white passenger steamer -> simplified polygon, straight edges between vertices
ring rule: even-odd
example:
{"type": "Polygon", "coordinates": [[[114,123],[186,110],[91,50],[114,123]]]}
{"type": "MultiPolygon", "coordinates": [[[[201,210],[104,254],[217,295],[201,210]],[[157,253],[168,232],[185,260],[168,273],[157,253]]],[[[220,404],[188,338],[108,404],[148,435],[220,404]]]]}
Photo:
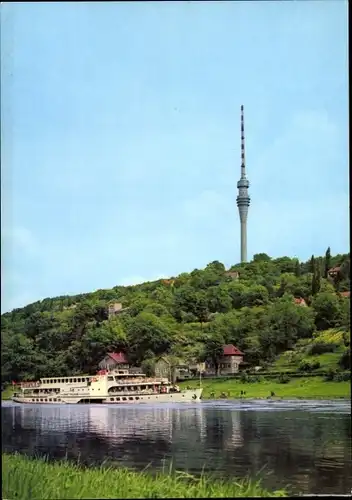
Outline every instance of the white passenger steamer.
{"type": "Polygon", "coordinates": [[[148,377],[144,374],[134,374],[126,370],[114,370],[112,371],[101,371],[92,376],[82,375],[67,377],[60,377],[42,378],[37,382],[24,382],[20,384],[20,391],[14,393],[12,400],[19,403],[42,404],[106,404],[145,403],[196,402],[201,400],[202,388],[181,390],[176,386],[171,384],[167,378],[148,377]]]}

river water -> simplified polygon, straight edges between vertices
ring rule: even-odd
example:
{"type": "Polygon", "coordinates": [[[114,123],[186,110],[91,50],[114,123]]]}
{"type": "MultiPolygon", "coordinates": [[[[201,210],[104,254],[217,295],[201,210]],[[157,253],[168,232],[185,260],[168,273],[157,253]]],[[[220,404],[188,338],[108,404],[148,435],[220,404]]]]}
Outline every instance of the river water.
{"type": "Polygon", "coordinates": [[[351,492],[352,482],[351,438],[351,406],[349,401],[259,401],[216,401],[191,404],[149,406],[145,405],[126,405],[117,407],[112,405],[20,405],[8,402],[2,403],[2,452],[19,452],[31,455],[45,455],[53,459],[68,458],[90,465],[105,462],[111,465],[122,465],[141,470],[147,467],[151,471],[173,468],[199,475],[203,470],[224,478],[243,477],[247,475],[262,477],[264,486],[273,490],[287,486],[295,493],[326,493],[346,494],[351,492]]]}

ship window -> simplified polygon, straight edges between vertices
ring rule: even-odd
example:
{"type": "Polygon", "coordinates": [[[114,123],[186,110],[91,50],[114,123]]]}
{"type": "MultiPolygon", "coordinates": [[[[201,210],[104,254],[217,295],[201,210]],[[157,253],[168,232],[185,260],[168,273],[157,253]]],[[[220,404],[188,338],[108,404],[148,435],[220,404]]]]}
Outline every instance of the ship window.
{"type": "Polygon", "coordinates": [[[57,399],[55,398],[52,400],[57,401],[57,399]]]}
{"type": "Polygon", "coordinates": [[[125,401],[128,399],[125,397],[123,397],[122,400],[125,401]]]}
{"type": "Polygon", "coordinates": [[[58,398],[56,399],[59,401],[62,399],[58,398]]]}
{"type": "Polygon", "coordinates": [[[52,401],[52,398],[49,398],[49,401],[52,401]]]}
{"type": "Polygon", "coordinates": [[[114,381],[114,377],[112,376],[108,376],[108,381],[114,381]]]}
{"type": "Polygon", "coordinates": [[[77,379],[75,378],[73,378],[73,383],[76,383],[77,381],[77,379]]]}
{"type": "Polygon", "coordinates": [[[32,402],[36,401],[34,400],[36,399],[32,399],[32,402]]]}
{"type": "Polygon", "coordinates": [[[133,397],[129,397],[129,400],[133,400],[133,397]]]}
{"type": "Polygon", "coordinates": [[[138,396],[134,399],[139,400],[140,398],[138,396]]]}
{"type": "Polygon", "coordinates": [[[69,381],[69,383],[72,383],[72,378],[70,378],[69,381]]]}
{"type": "Polygon", "coordinates": [[[116,401],[120,401],[120,397],[118,397],[117,396],[116,401]]]}
{"type": "Polygon", "coordinates": [[[46,403],[48,401],[46,397],[45,400],[46,403]]]}
{"type": "Polygon", "coordinates": [[[114,401],[114,398],[110,398],[110,401],[114,401]]]}
{"type": "Polygon", "coordinates": [[[40,399],[41,403],[43,400],[41,397],[40,399]]]}

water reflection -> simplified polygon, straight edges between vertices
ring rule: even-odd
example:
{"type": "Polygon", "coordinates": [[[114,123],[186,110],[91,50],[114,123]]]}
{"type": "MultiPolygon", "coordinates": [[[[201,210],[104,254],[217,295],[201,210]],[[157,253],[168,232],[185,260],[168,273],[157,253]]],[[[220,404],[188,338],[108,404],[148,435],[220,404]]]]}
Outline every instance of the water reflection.
{"type": "Polygon", "coordinates": [[[174,468],[198,474],[204,469],[225,477],[243,477],[249,473],[255,475],[264,467],[274,473],[265,478],[264,484],[270,488],[278,488],[291,483],[294,490],[309,493],[348,493],[352,485],[350,440],[351,436],[350,416],[343,405],[334,407],[330,404],[306,407],[303,411],[304,404],[297,407],[247,403],[242,404],[227,402],[220,405],[205,404],[177,406],[71,406],[7,405],[2,408],[3,451],[19,451],[30,454],[48,455],[53,458],[66,457],[89,464],[100,463],[106,460],[141,469],[149,465],[152,470],[160,470],[171,462],[174,468]]]}

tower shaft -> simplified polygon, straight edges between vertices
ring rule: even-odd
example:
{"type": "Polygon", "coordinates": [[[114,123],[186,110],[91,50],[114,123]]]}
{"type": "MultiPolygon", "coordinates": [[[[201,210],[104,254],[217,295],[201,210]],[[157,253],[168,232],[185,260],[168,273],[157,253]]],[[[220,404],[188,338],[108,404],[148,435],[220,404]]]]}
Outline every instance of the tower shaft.
{"type": "Polygon", "coordinates": [[[240,222],[241,230],[241,262],[247,262],[247,221],[242,221],[240,222]]]}
{"type": "Polygon", "coordinates": [[[249,182],[246,177],[245,154],[245,147],[244,124],[244,109],[241,105],[241,175],[240,179],[237,184],[238,192],[237,200],[237,204],[239,211],[240,220],[241,228],[241,262],[247,262],[247,224],[248,208],[250,204],[250,198],[248,194],[249,182]]]}

